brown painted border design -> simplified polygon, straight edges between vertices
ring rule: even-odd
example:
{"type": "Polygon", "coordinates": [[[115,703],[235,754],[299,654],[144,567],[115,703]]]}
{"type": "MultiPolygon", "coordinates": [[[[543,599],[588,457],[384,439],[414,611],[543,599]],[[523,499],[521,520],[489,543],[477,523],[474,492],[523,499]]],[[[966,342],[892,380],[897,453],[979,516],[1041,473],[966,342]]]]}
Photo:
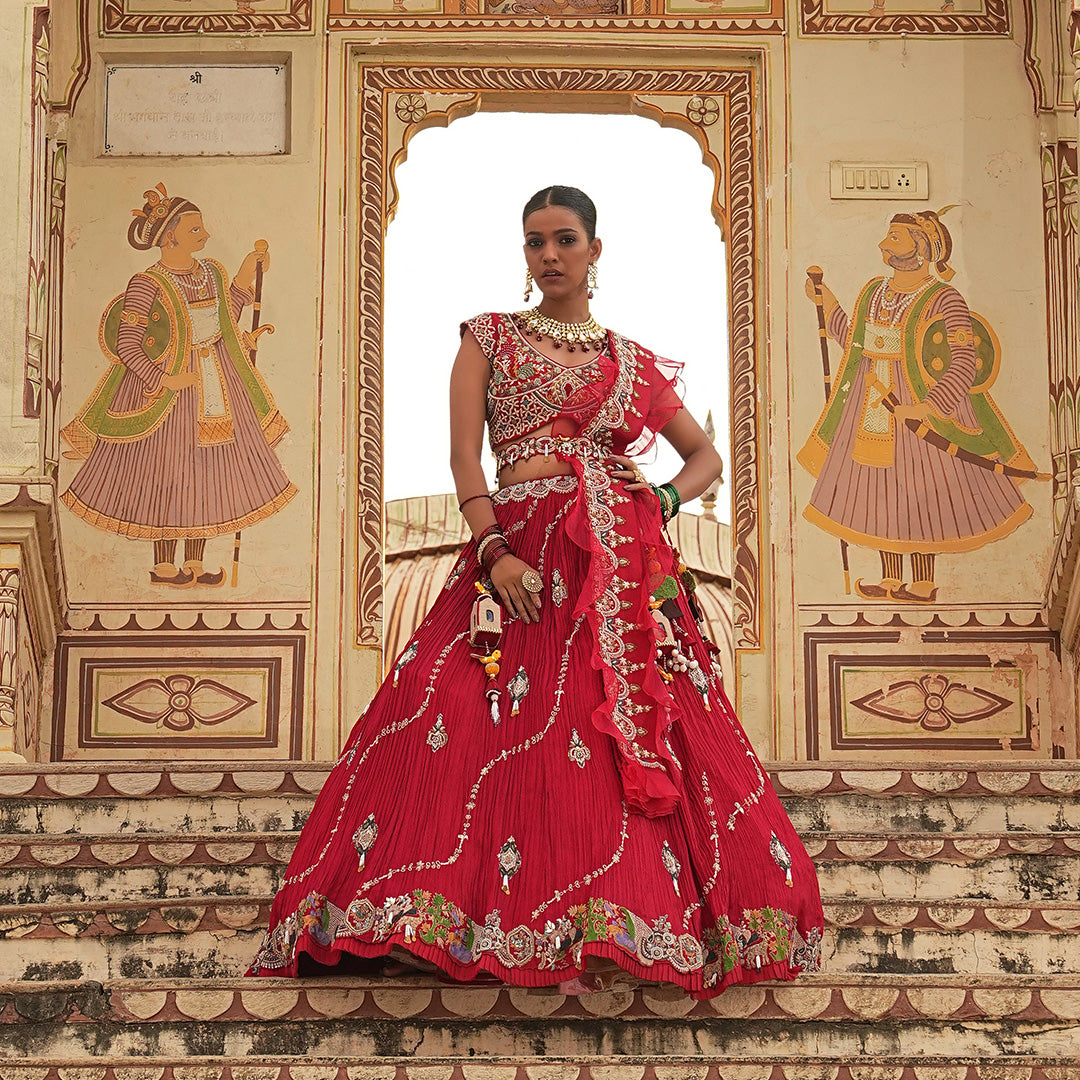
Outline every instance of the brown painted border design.
{"type": "Polygon", "coordinates": [[[698,34],[781,34],[784,30],[784,4],[779,0],[771,0],[770,11],[725,15],[714,10],[696,14],[681,12],[674,14],[666,12],[663,0],[630,0],[621,4],[619,13],[565,13],[549,18],[537,13],[491,14],[481,11],[482,0],[443,0],[442,11],[421,13],[395,12],[365,13],[347,10],[346,0],[329,0],[326,25],[331,31],[382,30],[403,31],[484,29],[508,32],[565,30],[583,32],[598,31],[698,34]]]}
{"type": "MultiPolygon", "coordinates": [[[[935,1067],[946,1070],[943,1075],[956,1076],[956,1058],[862,1054],[840,1063],[830,1057],[783,1061],[773,1058],[738,1059],[738,1066],[752,1068],[753,1075],[778,1080],[803,1080],[808,1074],[830,1076],[835,1080],[855,1080],[865,1068],[890,1069],[899,1080],[915,1080],[935,1067]]],[[[355,1080],[356,1076],[383,1075],[389,1080],[424,1080],[432,1075],[430,1058],[352,1057],[347,1065],[321,1055],[311,1055],[300,1065],[293,1059],[260,1053],[242,1057],[243,1069],[268,1071],[277,1080],[310,1080],[313,1074],[324,1080],[355,1080]]],[[[1047,1057],[1033,1062],[1030,1056],[996,1054],[989,1060],[965,1059],[963,1080],[999,1080],[1004,1074],[1019,1080],[1080,1080],[1080,1068],[1047,1057]]],[[[551,1062],[529,1059],[492,1062],[482,1057],[438,1061],[439,1074],[454,1080],[480,1075],[495,1080],[544,1080],[552,1075],[551,1062]]],[[[613,1056],[599,1058],[593,1065],[574,1062],[568,1072],[559,1071],[571,1080],[609,1080],[614,1065],[621,1080],[656,1080],[655,1058],[613,1056]]],[[[41,1069],[40,1080],[60,1080],[72,1074],[73,1061],[37,1058],[25,1065],[0,1063],[0,1080],[25,1080],[26,1068],[41,1069]]],[[[663,1058],[663,1075],[686,1075],[708,1080],[721,1080],[732,1074],[727,1067],[697,1058],[663,1058]]],[[[188,1057],[140,1057],[139,1067],[149,1080],[190,1080],[192,1066],[188,1057]]],[[[237,1080],[239,1059],[203,1059],[197,1067],[200,1080],[237,1080]]],[[[94,1075],[103,1080],[125,1080],[131,1073],[130,1059],[98,1055],[93,1058],[94,1075]]],[[[79,999],[73,993],[61,1002],[61,1007],[78,1012],[79,999]]],[[[27,988],[34,995],[25,1003],[28,1011],[37,1003],[38,988],[32,985],[27,988]]],[[[962,1023],[970,1014],[960,1010],[954,1023],[962,1023]]],[[[762,992],[771,1005],[774,987],[762,992]]],[[[963,1003],[973,1000],[973,992],[967,993],[963,1003]]],[[[794,1022],[805,1022],[800,1013],[794,1022]]]]}
{"type": "Polygon", "coordinates": [[[275,747],[277,743],[281,708],[282,656],[207,657],[187,662],[182,655],[162,657],[161,666],[180,670],[192,667],[211,669],[243,666],[252,671],[264,671],[267,678],[267,695],[265,703],[265,722],[263,734],[258,736],[222,736],[191,734],[156,736],[137,734],[126,736],[97,736],[93,735],[94,677],[100,669],[146,669],[148,661],[147,657],[81,657],[79,663],[79,720],[77,745],[81,748],[130,748],[156,746],[181,748],[198,747],[218,747],[226,749],[275,747]]]}
{"type": "MultiPolygon", "coordinates": [[[[55,692],[53,712],[53,754],[63,754],[65,747],[66,706],[70,679],[79,679],[77,745],[82,748],[214,747],[224,749],[278,747],[281,721],[288,726],[288,755],[295,760],[302,752],[306,636],[299,634],[247,635],[239,639],[232,635],[80,635],[66,635],[58,641],[55,656],[55,692]],[[243,663],[267,668],[271,689],[266,702],[268,721],[265,735],[253,737],[211,737],[196,735],[157,737],[94,738],[91,734],[93,696],[89,680],[97,667],[145,666],[148,661],[158,657],[163,665],[191,664],[185,657],[185,648],[213,646],[245,650],[227,659],[230,667],[243,663]],[[71,671],[74,650],[92,650],[96,648],[128,648],[136,655],[101,658],[79,657],[78,675],[71,671]],[[292,692],[289,702],[281,702],[282,671],[286,659],[291,665],[292,692]],[[284,650],[275,656],[253,656],[247,651],[259,648],[284,650]]],[[[211,667],[227,662],[224,657],[199,659],[199,664],[211,667]]]]}
{"type": "MultiPolygon", "coordinates": [[[[433,976],[415,977],[385,998],[386,982],[356,977],[347,980],[246,978],[105,979],[91,984],[69,980],[24,980],[0,983],[0,1031],[30,1020],[44,1036],[67,1023],[93,1024],[99,1038],[95,1058],[63,1059],[62,1068],[92,1060],[102,1078],[117,1046],[139,1039],[154,1045],[165,1025],[198,1023],[209,1044],[233,1042],[224,1034],[239,1024],[259,1024],[266,1042],[278,1042],[289,1031],[307,1043],[301,1076],[332,1080],[377,1076],[392,1080],[430,1076],[433,1064],[450,1080],[500,1076],[508,1080],[552,1076],[552,1064],[578,1067],[577,1080],[616,1076],[623,1080],[655,1080],[659,1076],[682,1075],[721,1080],[757,1058],[724,1053],[723,1038],[748,1021],[760,1031],[758,1051],[767,1067],[756,1076],[831,1076],[838,1080],[853,1080],[864,1072],[851,1066],[918,1065],[919,1073],[904,1071],[901,1080],[915,1080],[921,1074],[973,1077],[970,1054],[963,1054],[959,1074],[956,1055],[858,1055],[828,1046],[827,1028],[810,1028],[827,1048],[821,1056],[792,1052],[790,1029],[774,1035],[776,1027],[823,1022],[829,1026],[890,1023],[922,1035],[921,1021],[935,1021],[946,1030],[983,1021],[1012,1021],[1044,1027],[1055,1020],[1074,1025],[1077,975],[876,975],[840,973],[801,976],[790,986],[763,983],[728,994],[722,1012],[708,1002],[689,1001],[685,1010],[672,1010],[672,999],[648,985],[591,1002],[569,997],[553,1016],[543,997],[504,986],[448,987],[433,976]],[[512,1024],[520,1041],[550,1044],[552,1034],[621,1016],[626,1021],[600,1038],[585,1029],[562,1040],[574,1048],[560,1058],[514,1049],[493,1060],[483,1053],[463,1054],[471,1027],[462,1026],[443,1037],[454,1049],[437,1053],[354,1055],[329,1057],[319,1044],[352,1024],[358,1044],[379,1046],[373,1025],[410,1018],[423,1025],[471,1024],[473,1039],[508,1038],[496,1024],[512,1024]],[[641,1054],[638,1046],[663,1046],[668,1053],[641,1054]],[[782,1060],[791,1071],[776,1073],[782,1060]],[[541,1023],[530,1032],[528,1021],[541,1023]]],[[[1016,1058],[997,1051],[984,1075],[1030,1080],[1038,1075],[1029,1056],[1026,1070],[1015,1069],[1016,1058]]],[[[256,1051],[217,1060],[248,1068],[276,1057],[256,1051]]],[[[1058,1068],[1041,1074],[1055,1080],[1080,1080],[1080,1070],[1058,1068]]],[[[137,1059],[139,1070],[176,1060],[151,1053],[137,1059]]],[[[384,1038],[391,1048],[408,1041],[391,1025],[384,1038]]],[[[199,1056],[199,1076],[210,1077],[215,1059],[199,1056]]],[[[1055,1065],[1070,1064],[1065,1043],[1055,1065]]],[[[19,1065],[32,1067],[43,1059],[21,1059],[19,1065]]],[[[23,1080],[26,1071],[8,1073],[23,1080]]]]}
{"type": "Polygon", "coordinates": [[[388,150],[386,136],[389,93],[506,93],[541,94],[710,95],[724,100],[727,119],[719,195],[728,260],[731,372],[733,543],[733,622],[736,650],[761,648],[760,576],[760,483],[757,330],[759,324],[757,171],[756,72],[751,69],[614,68],[368,64],[360,62],[358,129],[358,226],[359,230],[357,380],[357,421],[356,644],[379,646],[382,602],[382,275],[388,150]]]}
{"type": "Polygon", "coordinates": [[[165,34],[305,33],[313,29],[313,0],[290,0],[289,11],[274,13],[204,12],[198,13],[158,14],[130,12],[126,0],[102,0],[101,33],[108,35],[165,34]]]}
{"type": "Polygon", "coordinates": [[[748,35],[783,35],[785,22],[781,16],[754,16],[743,18],[718,18],[713,14],[701,17],[685,16],[658,16],[646,18],[627,16],[534,19],[510,16],[366,16],[330,13],[327,27],[334,31],[459,31],[471,29],[508,32],[565,30],[585,33],[590,31],[656,33],[748,35]]]}
{"type": "MultiPolygon", "coordinates": [[[[921,653],[909,655],[830,654],[828,655],[831,750],[888,749],[925,749],[931,745],[936,748],[1001,752],[1001,740],[977,737],[965,738],[880,736],[864,738],[845,736],[842,729],[843,707],[841,670],[843,666],[856,663],[869,667],[877,666],[893,668],[902,666],[930,672],[941,666],[990,671],[995,667],[989,656],[921,653]]],[[[1013,750],[1032,751],[1033,716],[1030,707],[1024,704],[1025,734],[1023,738],[1011,740],[1013,750]]]]}
{"type": "Polygon", "coordinates": [[[830,35],[853,34],[884,35],[972,35],[1007,36],[1011,31],[1011,21],[1008,0],[986,0],[986,11],[981,14],[953,12],[901,13],[876,15],[848,13],[828,14],[826,10],[826,0],[802,0],[800,14],[801,32],[805,35],[830,35]]]}
{"type": "MultiPolygon", "coordinates": [[[[0,767],[0,811],[9,799],[57,801],[86,798],[136,800],[217,795],[239,798],[289,796],[304,805],[324,786],[334,761],[185,762],[177,768],[159,761],[135,762],[129,760],[18,764],[0,767]]],[[[980,798],[1014,797],[1058,799],[1080,795],[1080,772],[1075,761],[1041,759],[1026,761],[1007,759],[990,763],[908,761],[878,763],[856,760],[837,763],[765,762],[765,768],[778,795],[804,798],[852,793],[872,797],[938,798],[959,795],[980,798]]]]}
{"type": "Polygon", "coordinates": [[[1041,150],[1043,230],[1046,296],[1046,314],[1050,396],[1051,450],[1055,526],[1060,528],[1068,512],[1067,507],[1074,479],[1080,475],[1080,418],[1077,414],[1080,397],[1077,384],[1080,373],[1080,326],[1076,298],[1080,278],[1076,261],[1080,250],[1074,216],[1078,185],[1077,141],[1073,139],[1044,144],[1041,150]]]}
{"type": "MultiPolygon", "coordinates": [[[[826,618],[821,627],[805,631],[803,637],[805,684],[805,732],[808,761],[820,761],[822,720],[818,713],[819,685],[818,657],[821,650],[842,645],[898,644],[901,639],[901,629],[824,629],[832,625],[826,618]]],[[[932,624],[920,628],[922,644],[928,648],[945,645],[974,647],[995,643],[1007,643],[1048,646],[1055,657],[1060,660],[1060,636],[1055,630],[1019,627],[1008,621],[1001,628],[961,629],[950,627],[935,618],[932,624]]],[[[882,659],[881,654],[864,653],[828,656],[830,713],[828,727],[833,743],[828,749],[905,749],[926,750],[931,741],[927,738],[904,738],[851,742],[842,739],[839,729],[840,705],[835,661],[868,663],[882,659]]],[[[909,663],[912,668],[930,668],[937,662],[965,666],[990,667],[993,661],[986,657],[965,657],[961,654],[940,654],[937,658],[931,651],[907,656],[892,653],[887,656],[890,665],[909,663]]],[[[931,745],[945,749],[988,750],[1001,755],[1002,747],[998,740],[941,739],[934,737],[931,745]]],[[[1012,742],[1016,750],[1031,749],[1032,718],[1029,710],[1027,739],[1012,742]]],[[[896,618],[892,625],[907,626],[896,618]]]]}

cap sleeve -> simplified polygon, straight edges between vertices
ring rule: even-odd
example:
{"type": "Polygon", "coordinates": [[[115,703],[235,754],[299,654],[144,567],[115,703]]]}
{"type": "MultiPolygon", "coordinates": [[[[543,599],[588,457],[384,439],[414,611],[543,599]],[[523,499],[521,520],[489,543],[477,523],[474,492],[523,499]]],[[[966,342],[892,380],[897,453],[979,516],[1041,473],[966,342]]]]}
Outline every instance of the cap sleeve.
{"type": "Polygon", "coordinates": [[[460,332],[463,337],[467,329],[472,332],[489,363],[493,363],[497,350],[500,330],[498,316],[493,313],[482,313],[460,324],[460,332]]]}

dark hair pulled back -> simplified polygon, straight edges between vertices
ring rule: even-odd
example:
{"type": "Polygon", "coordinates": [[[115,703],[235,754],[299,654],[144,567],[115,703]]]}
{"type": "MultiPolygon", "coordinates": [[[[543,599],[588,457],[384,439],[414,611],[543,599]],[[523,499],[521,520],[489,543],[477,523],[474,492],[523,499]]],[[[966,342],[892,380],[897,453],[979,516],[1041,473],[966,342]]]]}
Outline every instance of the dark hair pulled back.
{"type": "Polygon", "coordinates": [[[597,214],[595,205],[589,196],[579,189],[570,186],[552,185],[539,191],[530,198],[524,208],[522,218],[523,225],[530,215],[537,210],[550,206],[556,206],[568,209],[577,216],[583,227],[590,243],[595,239],[597,214]]]}

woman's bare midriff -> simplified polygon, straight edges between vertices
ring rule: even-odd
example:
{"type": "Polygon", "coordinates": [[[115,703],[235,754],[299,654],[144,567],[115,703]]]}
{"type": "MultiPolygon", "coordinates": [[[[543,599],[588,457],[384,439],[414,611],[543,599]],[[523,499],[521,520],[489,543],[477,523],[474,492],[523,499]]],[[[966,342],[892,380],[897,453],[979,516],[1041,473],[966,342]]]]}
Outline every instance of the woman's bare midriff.
{"type": "MultiPolygon", "coordinates": [[[[499,490],[516,483],[548,477],[573,474],[572,467],[567,463],[559,460],[553,455],[547,456],[541,454],[519,460],[499,470],[497,477],[499,490]]],[[[538,438],[551,434],[551,425],[547,425],[530,434],[529,438],[538,438]]],[[[504,449],[513,443],[505,443],[499,449],[504,449]]]]}

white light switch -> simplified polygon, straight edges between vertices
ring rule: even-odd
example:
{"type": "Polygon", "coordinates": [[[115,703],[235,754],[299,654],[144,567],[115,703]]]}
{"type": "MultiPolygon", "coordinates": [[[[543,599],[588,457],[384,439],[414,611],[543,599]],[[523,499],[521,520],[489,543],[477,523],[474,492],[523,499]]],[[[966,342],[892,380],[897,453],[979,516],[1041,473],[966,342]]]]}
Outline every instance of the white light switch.
{"type": "Polygon", "coordinates": [[[841,162],[835,161],[830,163],[831,195],[832,199],[853,199],[924,200],[928,198],[928,164],[924,162],[890,163],[872,162],[841,162]]]}

